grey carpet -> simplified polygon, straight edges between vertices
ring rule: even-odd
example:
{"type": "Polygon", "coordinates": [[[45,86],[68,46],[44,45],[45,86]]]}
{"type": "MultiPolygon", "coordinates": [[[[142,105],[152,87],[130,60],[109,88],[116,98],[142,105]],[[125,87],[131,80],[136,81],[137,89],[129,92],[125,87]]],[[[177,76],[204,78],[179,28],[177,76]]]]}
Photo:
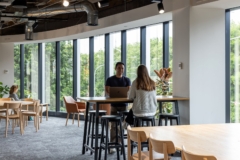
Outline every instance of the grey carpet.
{"type": "MultiPolygon", "coordinates": [[[[21,136],[19,127],[15,127],[15,132],[13,135],[11,126],[9,126],[8,132],[8,136],[9,137],[5,138],[5,121],[1,119],[0,130],[0,160],[13,160],[17,159],[24,160],[34,160],[38,159],[45,160],[56,160],[54,159],[63,160],[91,160],[95,157],[88,152],[83,155],[81,154],[82,148],[82,142],[84,121],[81,121],[79,128],[77,125],[77,120],[75,120],[75,124],[73,126],[71,119],[68,122],[68,127],[65,126],[65,119],[63,118],[49,117],[47,122],[44,118],[42,123],[40,125],[40,130],[36,133],[33,124],[31,120],[26,128],[23,136],[21,136]]],[[[108,154],[108,160],[117,160],[117,154],[115,153],[113,154],[108,154]]],[[[172,160],[181,160],[181,158],[177,157],[173,157],[172,160]]],[[[104,155],[101,156],[104,157],[104,155]]]]}

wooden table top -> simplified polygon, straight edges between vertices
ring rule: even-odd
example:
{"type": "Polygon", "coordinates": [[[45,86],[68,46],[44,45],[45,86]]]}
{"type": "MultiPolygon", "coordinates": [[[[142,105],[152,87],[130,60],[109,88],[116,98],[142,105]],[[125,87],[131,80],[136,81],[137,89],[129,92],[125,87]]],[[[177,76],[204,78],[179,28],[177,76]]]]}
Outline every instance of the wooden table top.
{"type": "MultiPolygon", "coordinates": [[[[78,97],[76,98],[82,101],[89,102],[101,102],[105,103],[120,102],[124,102],[128,103],[129,101],[129,103],[133,102],[133,100],[126,98],[115,98],[99,97],[78,97]]],[[[157,101],[164,101],[179,100],[183,101],[184,100],[189,100],[189,98],[185,97],[169,96],[157,96],[157,101]]]]}
{"type": "Polygon", "coordinates": [[[30,101],[0,101],[0,109],[2,109],[5,102],[6,103],[22,103],[22,105],[29,105],[34,103],[30,101]]]}
{"type": "Polygon", "coordinates": [[[192,152],[195,154],[213,155],[219,160],[233,160],[238,159],[239,155],[240,147],[240,124],[234,123],[236,124],[216,124],[194,125],[185,125],[173,126],[139,127],[131,128],[135,130],[145,131],[148,137],[151,132],[153,137],[157,139],[166,140],[171,140],[174,144],[177,149],[180,150],[182,149],[182,145],[184,145],[187,151],[192,152]]]}

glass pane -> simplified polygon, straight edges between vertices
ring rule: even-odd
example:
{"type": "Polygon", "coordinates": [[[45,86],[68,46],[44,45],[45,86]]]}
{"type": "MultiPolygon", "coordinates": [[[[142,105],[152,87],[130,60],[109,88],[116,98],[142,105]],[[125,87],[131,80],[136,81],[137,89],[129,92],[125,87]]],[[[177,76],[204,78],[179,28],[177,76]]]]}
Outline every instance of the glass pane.
{"type": "Polygon", "coordinates": [[[115,72],[115,65],[116,63],[121,61],[121,32],[114,32],[116,33],[111,33],[110,36],[110,59],[109,63],[110,69],[110,76],[115,74],[114,70],[115,72]]]}
{"type": "Polygon", "coordinates": [[[105,84],[105,65],[104,67],[105,59],[104,61],[105,57],[104,55],[105,49],[105,42],[103,34],[102,36],[98,36],[94,37],[94,96],[104,96],[105,90],[104,88],[105,84]]]}
{"type": "Polygon", "coordinates": [[[162,22],[161,24],[151,25],[146,27],[146,58],[148,70],[150,74],[150,77],[155,81],[157,78],[157,76],[154,70],[161,70],[159,69],[163,67],[163,28],[162,22]]]}
{"type": "Polygon", "coordinates": [[[140,28],[136,28],[136,29],[127,30],[127,45],[126,62],[126,76],[132,81],[136,79],[137,75],[137,68],[140,64],[140,28]]]}
{"type": "Polygon", "coordinates": [[[89,38],[85,38],[87,39],[80,39],[78,42],[79,49],[80,55],[80,82],[77,83],[80,83],[80,96],[83,97],[88,97],[89,95],[89,38]]]}
{"type": "Polygon", "coordinates": [[[230,100],[231,108],[230,112],[231,122],[239,123],[240,121],[240,93],[240,65],[239,67],[240,63],[240,19],[239,14],[240,16],[240,10],[235,10],[230,12],[231,21],[230,19],[231,26],[230,31],[230,56],[230,100]]]}
{"type": "Polygon", "coordinates": [[[14,84],[18,85],[18,89],[19,89],[17,94],[20,94],[20,45],[14,45],[14,84]]]}
{"type": "Polygon", "coordinates": [[[73,94],[73,41],[71,40],[67,41],[61,41],[60,44],[60,53],[61,57],[60,72],[60,111],[66,111],[66,108],[63,100],[63,96],[72,96],[73,94]]]}
{"type": "Polygon", "coordinates": [[[23,46],[25,47],[24,62],[25,67],[24,74],[24,94],[25,98],[29,98],[38,99],[38,44],[27,44],[23,46]]]}
{"type": "Polygon", "coordinates": [[[43,71],[43,74],[45,74],[45,91],[44,90],[45,97],[44,102],[50,104],[49,110],[54,111],[56,111],[56,48],[56,43],[54,42],[49,42],[51,43],[47,43],[43,44],[43,48],[45,48],[45,52],[44,57],[43,65],[45,68],[45,73],[43,71]],[[45,47],[44,46],[45,44],[45,47]]]}

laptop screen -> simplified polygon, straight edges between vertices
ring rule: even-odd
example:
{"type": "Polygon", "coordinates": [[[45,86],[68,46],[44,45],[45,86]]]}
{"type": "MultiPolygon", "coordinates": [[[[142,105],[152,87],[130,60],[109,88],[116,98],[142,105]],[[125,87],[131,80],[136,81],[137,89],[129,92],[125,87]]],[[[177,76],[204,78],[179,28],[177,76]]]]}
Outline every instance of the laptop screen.
{"type": "Polygon", "coordinates": [[[128,97],[127,92],[128,94],[128,87],[110,87],[110,90],[109,93],[110,91],[109,96],[111,98],[127,98],[128,97]]]}

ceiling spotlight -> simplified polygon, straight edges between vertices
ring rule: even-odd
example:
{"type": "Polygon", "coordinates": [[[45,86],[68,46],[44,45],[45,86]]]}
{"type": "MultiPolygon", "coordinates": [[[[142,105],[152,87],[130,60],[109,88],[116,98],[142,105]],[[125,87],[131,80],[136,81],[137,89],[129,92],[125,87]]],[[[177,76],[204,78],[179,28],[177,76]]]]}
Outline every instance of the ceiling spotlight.
{"type": "Polygon", "coordinates": [[[25,39],[28,40],[33,40],[33,29],[32,24],[33,23],[29,22],[25,25],[25,39]]]}
{"type": "Polygon", "coordinates": [[[165,11],[164,12],[164,7],[162,1],[159,3],[158,4],[158,10],[160,14],[164,13],[165,11]]]}
{"type": "Polygon", "coordinates": [[[67,0],[63,0],[63,6],[68,7],[69,5],[69,1],[67,0]]]}
{"type": "Polygon", "coordinates": [[[27,8],[27,5],[26,0],[14,0],[11,5],[12,7],[17,8],[27,8]]]}
{"type": "Polygon", "coordinates": [[[98,7],[101,8],[109,6],[109,0],[103,0],[98,2],[98,7]]]}

